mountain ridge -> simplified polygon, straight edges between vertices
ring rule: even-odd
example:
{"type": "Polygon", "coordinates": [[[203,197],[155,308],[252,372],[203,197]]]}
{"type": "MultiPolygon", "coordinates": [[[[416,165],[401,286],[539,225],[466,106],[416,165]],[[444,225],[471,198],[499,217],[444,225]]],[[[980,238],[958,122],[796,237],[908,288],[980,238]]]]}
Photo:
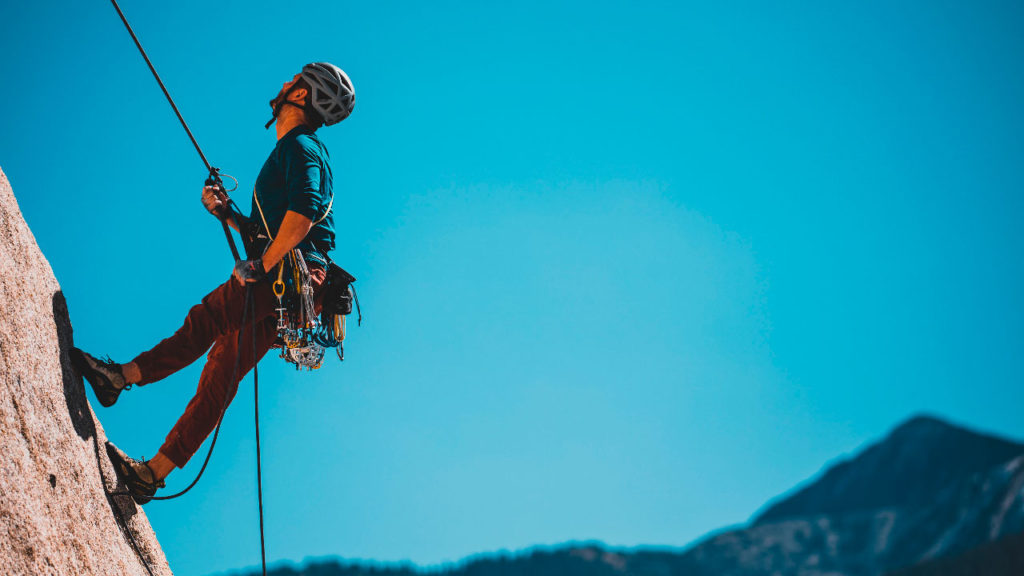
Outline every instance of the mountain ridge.
{"type": "Polygon", "coordinates": [[[356,563],[333,559],[312,562],[302,567],[281,566],[268,573],[278,576],[408,576],[427,573],[455,576],[607,576],[627,574],[637,576],[764,576],[784,574],[807,576],[879,576],[924,562],[950,557],[1024,532],[1024,444],[998,436],[955,425],[931,415],[916,415],[894,427],[883,439],[867,444],[851,456],[829,463],[813,478],[769,503],[745,525],[715,531],[689,545],[677,548],[664,546],[612,547],[590,541],[537,547],[513,554],[479,554],[450,565],[419,568],[409,564],[356,563]],[[868,492],[901,482],[906,474],[906,485],[874,496],[868,492]]]}
{"type": "Polygon", "coordinates": [[[918,414],[904,421],[891,430],[884,439],[867,445],[854,456],[827,464],[823,470],[794,489],[769,502],[753,519],[753,525],[792,517],[860,511],[914,504],[942,486],[984,470],[1024,453],[1024,445],[995,435],[979,433],[963,426],[955,425],[928,414],[918,414]],[[894,485],[888,481],[889,475],[905,477],[911,475],[913,480],[894,485]],[[916,449],[915,453],[903,452],[912,443],[916,449]],[[880,474],[879,469],[886,469],[888,474],[880,474]]]}

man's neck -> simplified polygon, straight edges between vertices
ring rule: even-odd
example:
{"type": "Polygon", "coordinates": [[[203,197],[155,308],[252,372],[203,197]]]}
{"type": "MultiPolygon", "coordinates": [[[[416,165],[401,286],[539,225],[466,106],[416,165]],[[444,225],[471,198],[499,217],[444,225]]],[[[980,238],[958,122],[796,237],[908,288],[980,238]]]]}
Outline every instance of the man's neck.
{"type": "Polygon", "coordinates": [[[293,129],[298,126],[305,124],[305,117],[300,110],[287,110],[291,107],[286,106],[279,115],[276,122],[276,133],[278,141],[285,135],[293,129]]]}

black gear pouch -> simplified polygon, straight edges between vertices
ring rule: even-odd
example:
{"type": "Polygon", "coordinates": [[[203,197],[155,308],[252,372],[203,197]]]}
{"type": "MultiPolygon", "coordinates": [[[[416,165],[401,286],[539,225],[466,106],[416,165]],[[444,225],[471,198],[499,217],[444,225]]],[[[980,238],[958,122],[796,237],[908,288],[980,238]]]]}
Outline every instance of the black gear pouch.
{"type": "Polygon", "coordinates": [[[348,315],[352,313],[354,300],[358,309],[358,307],[352,283],[356,281],[355,277],[333,262],[330,262],[328,266],[321,316],[326,325],[331,317],[337,315],[348,315]]]}

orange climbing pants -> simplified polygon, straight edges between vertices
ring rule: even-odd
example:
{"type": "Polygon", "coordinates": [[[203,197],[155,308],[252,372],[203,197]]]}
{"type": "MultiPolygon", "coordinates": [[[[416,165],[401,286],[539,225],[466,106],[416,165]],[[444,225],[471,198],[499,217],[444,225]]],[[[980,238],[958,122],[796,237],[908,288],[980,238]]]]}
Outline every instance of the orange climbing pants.
{"type": "MultiPolygon", "coordinates": [[[[176,332],[133,360],[139,367],[142,379],[138,384],[143,385],[158,381],[191,364],[208,350],[207,361],[202,371],[196,393],[179,419],[167,436],[160,451],[178,467],[184,467],[216,425],[221,415],[233,398],[242,379],[272,346],[276,336],[278,302],[273,293],[270,279],[251,284],[255,311],[245,314],[245,326],[242,325],[246,289],[232,277],[211,292],[189,311],[182,326],[176,332]],[[241,330],[241,348],[237,347],[241,330]],[[253,342],[255,332],[255,355],[253,342]]],[[[322,302],[322,289],[327,274],[323,268],[310,266],[310,273],[314,291],[315,311],[319,313],[322,302]]]]}

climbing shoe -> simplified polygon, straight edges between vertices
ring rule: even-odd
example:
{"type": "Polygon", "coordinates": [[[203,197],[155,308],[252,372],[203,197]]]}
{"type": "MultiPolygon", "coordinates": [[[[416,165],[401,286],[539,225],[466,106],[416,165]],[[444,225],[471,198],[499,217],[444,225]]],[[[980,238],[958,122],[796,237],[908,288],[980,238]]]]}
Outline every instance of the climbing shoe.
{"type": "Polygon", "coordinates": [[[109,441],[105,444],[107,453],[118,477],[126,486],[129,492],[137,503],[141,505],[150,501],[155,494],[157,489],[165,487],[165,483],[161,480],[155,480],[155,476],[147,461],[136,460],[128,456],[109,441]]]}
{"type": "Polygon", "coordinates": [[[74,365],[85,379],[90,383],[100,404],[105,407],[109,407],[113,405],[122,391],[130,388],[131,384],[127,383],[122,373],[121,365],[113,362],[109,359],[98,359],[76,348],[71,349],[71,358],[74,365]]]}

